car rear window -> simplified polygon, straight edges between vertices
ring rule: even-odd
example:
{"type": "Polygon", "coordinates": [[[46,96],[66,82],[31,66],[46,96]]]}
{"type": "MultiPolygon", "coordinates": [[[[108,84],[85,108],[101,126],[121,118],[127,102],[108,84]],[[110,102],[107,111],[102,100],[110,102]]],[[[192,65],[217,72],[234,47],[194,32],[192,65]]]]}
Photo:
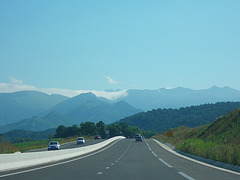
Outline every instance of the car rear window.
{"type": "Polygon", "coordinates": [[[50,142],[50,145],[57,145],[57,142],[50,142]]]}

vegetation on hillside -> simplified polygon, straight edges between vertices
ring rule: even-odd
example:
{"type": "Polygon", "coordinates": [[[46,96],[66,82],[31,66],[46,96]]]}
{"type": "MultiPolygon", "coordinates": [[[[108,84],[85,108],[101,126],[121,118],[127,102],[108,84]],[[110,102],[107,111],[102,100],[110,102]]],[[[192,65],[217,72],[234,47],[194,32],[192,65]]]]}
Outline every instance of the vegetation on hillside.
{"type": "MultiPolygon", "coordinates": [[[[71,142],[76,141],[76,137],[70,137],[66,138],[55,138],[51,139],[37,140],[29,140],[25,139],[24,141],[20,142],[15,142],[11,145],[14,145],[17,149],[17,151],[24,152],[31,150],[45,148],[47,148],[49,141],[57,141],[61,144],[68,142],[71,142]]],[[[90,140],[88,139],[93,139],[93,137],[85,137],[85,139],[90,140]]]]}
{"type": "Polygon", "coordinates": [[[188,153],[222,162],[228,163],[236,165],[240,165],[240,146],[239,142],[240,138],[240,108],[227,114],[226,116],[218,118],[217,120],[210,124],[192,129],[186,127],[182,127],[176,128],[171,130],[173,134],[173,137],[167,137],[166,133],[162,133],[155,136],[157,138],[175,145],[177,149],[188,153]]]}
{"type": "MultiPolygon", "coordinates": [[[[7,140],[1,135],[0,138],[0,154],[10,153],[19,152],[25,152],[31,150],[45,148],[47,148],[49,141],[57,141],[61,144],[65,143],[70,142],[76,141],[76,137],[60,138],[55,138],[39,140],[34,140],[30,138],[27,138],[19,139],[13,142],[10,142],[7,140]]],[[[89,137],[85,136],[83,137],[87,140],[93,139],[93,136],[89,137]]]]}
{"type": "Polygon", "coordinates": [[[31,131],[20,129],[13,130],[3,134],[4,137],[11,142],[22,142],[27,141],[38,140],[51,139],[56,132],[56,130],[54,127],[53,129],[49,129],[44,131],[31,131]]]}
{"type": "Polygon", "coordinates": [[[152,131],[142,131],[139,127],[133,126],[131,126],[125,123],[113,124],[108,125],[104,124],[101,120],[97,123],[89,122],[81,123],[80,126],[75,125],[68,127],[61,125],[56,129],[56,132],[55,137],[58,138],[63,138],[75,136],[90,136],[99,135],[103,138],[108,138],[121,135],[122,136],[129,137],[133,138],[136,134],[141,133],[144,137],[148,138],[152,136],[152,135],[156,133],[152,131]]]}
{"type": "Polygon", "coordinates": [[[12,144],[7,141],[3,136],[4,135],[0,135],[0,154],[10,153],[14,153],[15,152],[19,150],[12,144]]]}
{"type": "Polygon", "coordinates": [[[57,129],[50,129],[46,131],[38,132],[29,131],[21,130],[15,130],[5,134],[8,138],[7,140],[2,134],[0,137],[0,153],[11,153],[19,151],[22,152],[28,151],[34,149],[46,148],[49,141],[53,140],[57,140],[61,144],[67,142],[75,141],[77,136],[82,136],[86,139],[93,139],[94,135],[99,135],[103,138],[109,138],[120,135],[128,137],[133,137],[140,132],[144,137],[148,138],[152,136],[156,132],[148,131],[142,131],[137,127],[133,127],[125,123],[106,125],[101,121],[97,123],[89,122],[81,123],[80,126],[76,125],[71,126],[67,127],[61,124],[57,129]],[[19,135],[17,138],[13,135],[19,135]],[[56,132],[53,134],[51,133],[56,132]]]}
{"type": "Polygon", "coordinates": [[[212,122],[219,117],[224,115],[240,107],[240,102],[220,102],[213,104],[207,104],[176,109],[159,109],[141,113],[139,113],[121,120],[118,122],[123,122],[128,124],[132,126],[137,126],[144,130],[150,130],[158,132],[166,131],[170,128],[174,128],[182,126],[190,127],[191,128],[211,123],[212,122]]]}

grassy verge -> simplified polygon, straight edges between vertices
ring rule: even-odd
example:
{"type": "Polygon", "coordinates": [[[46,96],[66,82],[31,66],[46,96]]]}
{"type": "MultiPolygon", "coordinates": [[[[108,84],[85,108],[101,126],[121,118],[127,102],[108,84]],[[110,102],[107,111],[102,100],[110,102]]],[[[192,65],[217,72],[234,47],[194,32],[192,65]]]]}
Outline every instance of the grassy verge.
{"type": "Polygon", "coordinates": [[[225,141],[223,137],[217,136],[213,136],[205,138],[202,137],[202,134],[204,134],[206,129],[208,129],[209,125],[205,126],[204,126],[192,129],[185,127],[178,127],[180,128],[171,129],[172,133],[173,133],[173,137],[170,137],[166,136],[166,133],[162,133],[155,136],[153,138],[159,139],[163,141],[168,142],[171,144],[175,145],[176,148],[184,152],[192,154],[206,158],[231,164],[236,165],[240,165],[240,144],[238,143],[234,143],[234,141],[225,141]]]}
{"type": "MultiPolygon", "coordinates": [[[[11,144],[11,143],[5,141],[5,142],[0,143],[0,154],[7,153],[13,153],[18,151],[23,152],[25,152],[31,150],[45,148],[48,146],[49,141],[57,141],[61,144],[65,143],[70,142],[76,141],[77,137],[70,137],[66,138],[59,138],[48,140],[49,139],[43,140],[28,141],[24,142],[11,144]]],[[[94,138],[92,137],[83,137],[87,140],[91,140],[94,138]]]]}
{"type": "Polygon", "coordinates": [[[180,150],[189,153],[199,156],[214,160],[223,162],[236,165],[240,165],[240,145],[232,144],[233,143],[219,144],[218,143],[211,141],[205,141],[201,139],[195,138],[193,139],[188,139],[184,142],[181,143],[176,147],[180,150]]]}
{"type": "Polygon", "coordinates": [[[0,142],[0,154],[11,153],[17,152],[18,151],[17,146],[16,148],[13,144],[6,142],[0,142]]]}

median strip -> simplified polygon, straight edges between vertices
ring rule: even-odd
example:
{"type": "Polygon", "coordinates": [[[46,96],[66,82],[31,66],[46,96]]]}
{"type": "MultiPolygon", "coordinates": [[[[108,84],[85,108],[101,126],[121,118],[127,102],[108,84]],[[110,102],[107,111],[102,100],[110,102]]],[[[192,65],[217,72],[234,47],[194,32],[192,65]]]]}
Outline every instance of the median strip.
{"type": "Polygon", "coordinates": [[[63,150],[56,151],[36,152],[31,153],[11,154],[1,154],[0,157],[0,172],[2,172],[12,170],[34,166],[55,162],[72,158],[90,153],[100,149],[110,144],[115,141],[120,140],[126,138],[122,136],[117,136],[97,144],[91,145],[89,146],[63,150]]]}

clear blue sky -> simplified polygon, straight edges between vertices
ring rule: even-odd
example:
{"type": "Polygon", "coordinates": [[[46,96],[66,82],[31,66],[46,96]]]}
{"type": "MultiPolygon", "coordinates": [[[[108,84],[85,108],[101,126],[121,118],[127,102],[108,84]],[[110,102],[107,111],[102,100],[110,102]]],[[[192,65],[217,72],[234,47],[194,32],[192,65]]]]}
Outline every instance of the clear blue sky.
{"type": "Polygon", "coordinates": [[[4,85],[14,83],[41,88],[51,88],[79,90],[132,89],[150,89],[182,87],[194,89],[207,89],[214,85],[222,87],[227,86],[240,90],[240,0],[211,0],[207,1],[185,0],[120,0],[116,1],[110,0],[49,0],[0,0],[0,84],[4,85]]]}

